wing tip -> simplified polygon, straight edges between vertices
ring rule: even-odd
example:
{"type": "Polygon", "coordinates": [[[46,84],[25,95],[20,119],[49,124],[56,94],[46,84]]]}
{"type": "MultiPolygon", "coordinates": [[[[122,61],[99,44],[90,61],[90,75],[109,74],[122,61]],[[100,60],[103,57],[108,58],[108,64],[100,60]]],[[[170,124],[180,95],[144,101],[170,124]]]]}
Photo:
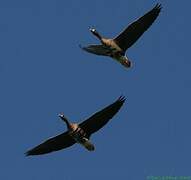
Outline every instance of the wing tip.
{"type": "Polygon", "coordinates": [[[78,45],[79,47],[82,51],[86,51],[86,52],[90,53],[87,47],[83,46],[80,44],[78,45]]]}
{"type": "Polygon", "coordinates": [[[154,8],[154,10],[155,10],[159,13],[160,12],[162,8],[162,4],[161,3],[157,3],[154,8]]]}
{"type": "Polygon", "coordinates": [[[126,101],[126,97],[122,95],[118,98],[117,102],[118,101],[122,103],[124,103],[126,101]]]}
{"type": "Polygon", "coordinates": [[[28,151],[24,153],[26,157],[32,155],[30,151],[28,151]]]}
{"type": "Polygon", "coordinates": [[[78,44],[79,48],[83,50],[88,52],[89,48],[88,50],[88,46],[84,46],[80,44],[79,45],[78,44]]]}
{"type": "Polygon", "coordinates": [[[84,51],[89,52],[88,46],[83,46],[80,44],[78,45],[80,49],[84,51]]]}
{"type": "Polygon", "coordinates": [[[27,156],[38,155],[42,153],[38,153],[35,148],[30,150],[29,150],[24,153],[27,158],[27,156]]]}
{"type": "Polygon", "coordinates": [[[83,50],[85,48],[80,44],[79,43],[78,47],[83,50]]]}
{"type": "Polygon", "coordinates": [[[31,156],[33,156],[36,155],[34,156],[43,154],[45,153],[39,153],[32,150],[30,150],[24,153],[26,157],[31,156]]]}

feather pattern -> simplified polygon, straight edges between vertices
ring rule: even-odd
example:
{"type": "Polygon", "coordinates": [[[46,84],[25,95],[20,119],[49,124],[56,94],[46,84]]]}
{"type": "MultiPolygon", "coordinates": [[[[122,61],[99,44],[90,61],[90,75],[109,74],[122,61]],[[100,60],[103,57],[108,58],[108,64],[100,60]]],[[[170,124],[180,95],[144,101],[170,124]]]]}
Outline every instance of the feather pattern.
{"type": "Polygon", "coordinates": [[[111,118],[118,112],[125,101],[125,98],[122,96],[120,96],[115,102],[96,113],[80,124],[79,125],[87,134],[89,136],[93,133],[94,133],[100,129],[105,125],[106,125],[111,118]]]}
{"type": "Polygon", "coordinates": [[[26,153],[27,156],[32,155],[37,155],[49,153],[51,152],[60,150],[71,146],[75,143],[76,143],[76,141],[72,139],[72,137],[68,134],[68,130],[67,132],[65,132],[61,134],[47,140],[39,145],[28,151],[26,153]]]}
{"type": "Polygon", "coordinates": [[[114,41],[120,46],[118,47],[122,48],[124,52],[125,51],[135,43],[139,38],[152,24],[155,21],[159,14],[161,10],[161,5],[159,4],[157,4],[154,8],[141,17],[137,20],[132,23],[121,33],[115,38],[114,37],[114,41]]]}
{"type": "Polygon", "coordinates": [[[80,48],[90,53],[92,53],[98,55],[109,56],[111,52],[111,49],[108,47],[104,45],[91,45],[84,47],[83,48],[80,44],[80,48]]]}

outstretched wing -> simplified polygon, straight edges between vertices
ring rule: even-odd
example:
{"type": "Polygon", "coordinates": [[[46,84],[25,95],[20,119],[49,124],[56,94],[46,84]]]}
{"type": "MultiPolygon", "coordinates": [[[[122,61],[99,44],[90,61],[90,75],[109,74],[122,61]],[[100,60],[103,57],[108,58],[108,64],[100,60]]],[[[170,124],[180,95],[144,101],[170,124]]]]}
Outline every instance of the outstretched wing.
{"type": "Polygon", "coordinates": [[[114,40],[123,50],[124,51],[133,45],[138,39],[152,24],[158,16],[161,10],[161,5],[159,4],[158,3],[155,7],[137,20],[131,24],[121,33],[115,38],[114,39],[114,40]]]}
{"type": "Polygon", "coordinates": [[[84,47],[83,48],[80,44],[80,48],[90,53],[92,53],[98,55],[108,56],[110,54],[111,50],[111,49],[103,45],[91,45],[84,47]]]}
{"type": "Polygon", "coordinates": [[[26,156],[33,155],[39,155],[49,153],[51,152],[60,150],[68,147],[73,145],[76,142],[69,136],[68,131],[59,135],[49,139],[32,149],[26,152],[26,156]]]}
{"type": "Polygon", "coordinates": [[[125,97],[121,96],[115,101],[115,102],[96,113],[86,120],[79,125],[87,134],[87,136],[89,136],[93,133],[97,131],[105,125],[120,109],[123,104],[125,100],[125,97]]]}

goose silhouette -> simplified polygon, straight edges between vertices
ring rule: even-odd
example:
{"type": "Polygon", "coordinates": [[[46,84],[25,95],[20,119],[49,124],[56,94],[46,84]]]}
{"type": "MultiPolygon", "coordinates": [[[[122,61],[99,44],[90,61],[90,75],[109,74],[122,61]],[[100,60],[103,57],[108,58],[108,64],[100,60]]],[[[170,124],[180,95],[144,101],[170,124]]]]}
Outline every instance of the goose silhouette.
{"type": "Polygon", "coordinates": [[[109,39],[102,37],[95,28],[90,29],[91,33],[97,37],[100,40],[101,44],[95,45],[81,46],[80,44],[80,48],[90,53],[92,53],[98,55],[108,56],[112,58],[127,68],[131,67],[131,62],[125,54],[127,49],[131,47],[154,22],[158,16],[161,10],[161,4],[156,4],[156,6],[151,10],[137,20],[130,24],[127,28],[114,38],[113,39],[109,39]]]}
{"type": "Polygon", "coordinates": [[[89,151],[93,151],[95,150],[95,146],[93,144],[90,140],[90,136],[94,133],[99,130],[105,125],[106,125],[111,118],[119,111],[125,101],[125,97],[121,96],[116,100],[116,101],[98,112],[93,115],[86,120],[81,123],[77,124],[78,123],[72,123],[65,117],[63,113],[58,115],[66,124],[68,130],[65,132],[61,134],[49,139],[37,146],[26,152],[26,156],[33,155],[39,155],[49,153],[51,152],[60,150],[71,146],[77,143],[81,144],[84,147],[89,151]]]}

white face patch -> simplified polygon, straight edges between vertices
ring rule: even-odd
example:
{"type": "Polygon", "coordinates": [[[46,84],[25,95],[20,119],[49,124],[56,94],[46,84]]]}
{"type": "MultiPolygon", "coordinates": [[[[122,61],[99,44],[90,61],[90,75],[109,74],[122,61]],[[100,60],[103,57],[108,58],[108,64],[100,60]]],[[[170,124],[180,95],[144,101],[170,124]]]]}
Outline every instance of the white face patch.
{"type": "Polygon", "coordinates": [[[59,117],[63,118],[64,116],[64,114],[59,114],[59,117]]]}
{"type": "Polygon", "coordinates": [[[93,28],[91,29],[89,30],[93,32],[97,31],[93,28]]]}

